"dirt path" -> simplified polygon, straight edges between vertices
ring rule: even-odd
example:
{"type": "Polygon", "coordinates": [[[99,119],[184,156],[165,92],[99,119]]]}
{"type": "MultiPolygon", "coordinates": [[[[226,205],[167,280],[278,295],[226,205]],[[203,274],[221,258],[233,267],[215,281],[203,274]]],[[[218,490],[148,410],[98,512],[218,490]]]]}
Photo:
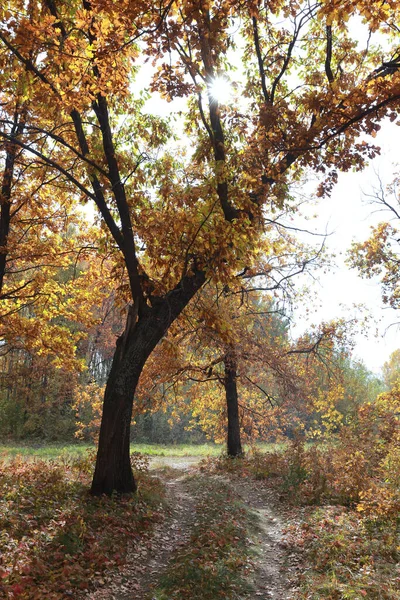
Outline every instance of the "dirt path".
{"type": "Polygon", "coordinates": [[[180,457],[162,456],[152,456],[150,459],[150,470],[157,470],[163,467],[167,467],[184,471],[189,471],[193,467],[197,465],[205,457],[199,456],[184,456],[180,457]]]}
{"type": "MultiPolygon", "coordinates": [[[[169,511],[164,521],[156,526],[150,536],[146,536],[131,548],[127,561],[119,572],[114,573],[103,581],[103,586],[85,596],[85,600],[152,600],[152,588],[161,573],[167,565],[171,554],[181,545],[185,544],[190,534],[194,500],[188,491],[185,481],[191,461],[181,462],[180,469],[170,472],[167,480],[160,471],[154,470],[155,476],[159,476],[165,480],[166,486],[166,495],[169,511]]],[[[171,465],[172,470],[176,468],[171,465]]]]}
{"type": "Polygon", "coordinates": [[[284,531],[288,524],[284,511],[278,507],[274,492],[261,482],[241,478],[230,482],[235,491],[250,509],[256,517],[257,531],[255,542],[256,556],[253,582],[255,591],[253,595],[256,600],[287,600],[293,598],[296,591],[296,582],[300,559],[298,555],[288,548],[284,538],[284,531]]]}
{"type": "MultiPolygon", "coordinates": [[[[85,600],[153,600],[152,590],[160,575],[167,567],[172,553],[188,541],[194,516],[195,501],[186,480],[187,474],[193,470],[198,457],[173,458],[163,457],[162,461],[153,460],[154,476],[161,476],[166,483],[167,499],[170,510],[163,523],[157,525],[150,536],[142,538],[130,551],[128,561],[120,571],[103,580],[99,588],[85,596],[85,600]],[[160,468],[160,464],[171,467],[166,476],[160,468]]],[[[257,533],[253,539],[256,555],[253,581],[255,590],[251,595],[251,600],[286,600],[292,598],[295,591],[292,581],[297,569],[297,556],[290,554],[283,544],[283,530],[286,524],[284,514],[276,508],[272,492],[258,482],[245,479],[231,481],[224,478],[232,486],[234,491],[248,506],[256,516],[257,533]]]]}

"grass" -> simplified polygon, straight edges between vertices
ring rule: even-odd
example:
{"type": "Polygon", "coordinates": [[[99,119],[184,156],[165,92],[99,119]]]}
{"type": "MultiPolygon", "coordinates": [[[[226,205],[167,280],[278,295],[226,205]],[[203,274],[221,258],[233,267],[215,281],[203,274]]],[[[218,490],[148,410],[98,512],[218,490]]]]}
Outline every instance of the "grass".
{"type": "Polygon", "coordinates": [[[209,443],[210,444],[193,445],[195,444],[178,444],[174,445],[156,444],[131,444],[131,450],[151,456],[169,456],[174,457],[197,456],[219,456],[223,450],[223,446],[209,443]]]}
{"type": "MultiPolygon", "coordinates": [[[[23,444],[5,443],[0,445],[0,458],[9,459],[18,456],[26,458],[36,458],[46,460],[55,460],[67,456],[76,458],[84,456],[88,449],[93,449],[94,445],[81,443],[71,444],[23,444]]],[[[150,456],[179,457],[199,456],[202,457],[212,456],[216,457],[223,454],[225,446],[211,443],[197,445],[193,444],[178,444],[174,445],[156,444],[131,444],[131,452],[138,452],[150,456]]],[[[263,452],[273,451],[282,447],[282,445],[276,444],[259,443],[256,447],[263,452]]]]}
{"type": "Polygon", "coordinates": [[[85,456],[88,450],[93,449],[95,446],[88,444],[48,444],[44,445],[37,444],[33,445],[20,445],[9,443],[11,444],[0,444],[0,459],[10,459],[15,457],[32,458],[36,458],[46,460],[55,460],[61,457],[66,456],[77,458],[85,456]]]}

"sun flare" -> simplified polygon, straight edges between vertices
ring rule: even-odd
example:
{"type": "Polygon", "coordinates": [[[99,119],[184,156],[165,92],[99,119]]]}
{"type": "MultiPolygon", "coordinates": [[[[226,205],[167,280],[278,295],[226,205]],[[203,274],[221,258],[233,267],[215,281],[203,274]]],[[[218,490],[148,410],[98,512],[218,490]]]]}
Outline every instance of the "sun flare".
{"type": "Polygon", "coordinates": [[[216,101],[221,104],[228,104],[232,99],[232,86],[230,81],[225,76],[221,76],[213,79],[213,80],[208,86],[208,93],[212,100],[216,101]]]}

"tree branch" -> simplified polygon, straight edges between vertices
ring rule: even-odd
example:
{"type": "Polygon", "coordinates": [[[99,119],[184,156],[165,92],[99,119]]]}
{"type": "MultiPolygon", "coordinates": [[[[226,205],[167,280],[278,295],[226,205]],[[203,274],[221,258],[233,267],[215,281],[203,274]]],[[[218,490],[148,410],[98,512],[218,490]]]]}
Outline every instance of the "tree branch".
{"type": "Polygon", "coordinates": [[[256,53],[258,64],[259,72],[261,80],[261,84],[264,98],[266,104],[268,104],[272,101],[267,90],[266,84],[266,80],[264,66],[260,44],[259,34],[258,29],[258,25],[256,17],[252,17],[253,29],[253,36],[256,53]]]}
{"type": "Polygon", "coordinates": [[[327,25],[326,28],[326,37],[327,41],[326,52],[325,66],[325,70],[329,83],[331,83],[335,80],[331,69],[332,51],[332,25],[327,25]]]}

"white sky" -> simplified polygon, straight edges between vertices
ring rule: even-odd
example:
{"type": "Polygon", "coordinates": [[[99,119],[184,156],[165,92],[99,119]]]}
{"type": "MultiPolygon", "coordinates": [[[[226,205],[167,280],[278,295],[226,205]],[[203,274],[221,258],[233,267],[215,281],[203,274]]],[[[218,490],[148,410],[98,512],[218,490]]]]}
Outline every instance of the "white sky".
{"type": "Polygon", "coordinates": [[[300,309],[291,334],[297,337],[311,324],[340,317],[356,316],[355,304],[364,304],[372,315],[368,338],[361,334],[356,337],[355,357],[362,359],[369,369],[377,373],[393,351],[400,347],[400,332],[397,326],[389,326],[400,320],[400,314],[396,311],[384,306],[381,300],[381,289],[378,280],[366,280],[359,277],[356,270],[348,268],[345,264],[345,255],[352,241],[363,241],[369,237],[370,226],[385,220],[387,213],[375,212],[377,207],[370,204],[364,194],[371,194],[374,187],[378,186],[378,174],[384,185],[389,184],[400,164],[400,156],[398,142],[399,129],[395,124],[385,123],[373,142],[381,148],[381,155],[375,158],[362,173],[340,173],[338,182],[330,198],[325,199],[312,209],[312,214],[317,213],[318,217],[311,225],[308,221],[308,229],[323,233],[326,229],[333,234],[327,239],[327,249],[336,254],[337,267],[326,273],[321,272],[312,287],[318,293],[319,303],[315,307],[315,312],[308,319],[300,309]]]}

